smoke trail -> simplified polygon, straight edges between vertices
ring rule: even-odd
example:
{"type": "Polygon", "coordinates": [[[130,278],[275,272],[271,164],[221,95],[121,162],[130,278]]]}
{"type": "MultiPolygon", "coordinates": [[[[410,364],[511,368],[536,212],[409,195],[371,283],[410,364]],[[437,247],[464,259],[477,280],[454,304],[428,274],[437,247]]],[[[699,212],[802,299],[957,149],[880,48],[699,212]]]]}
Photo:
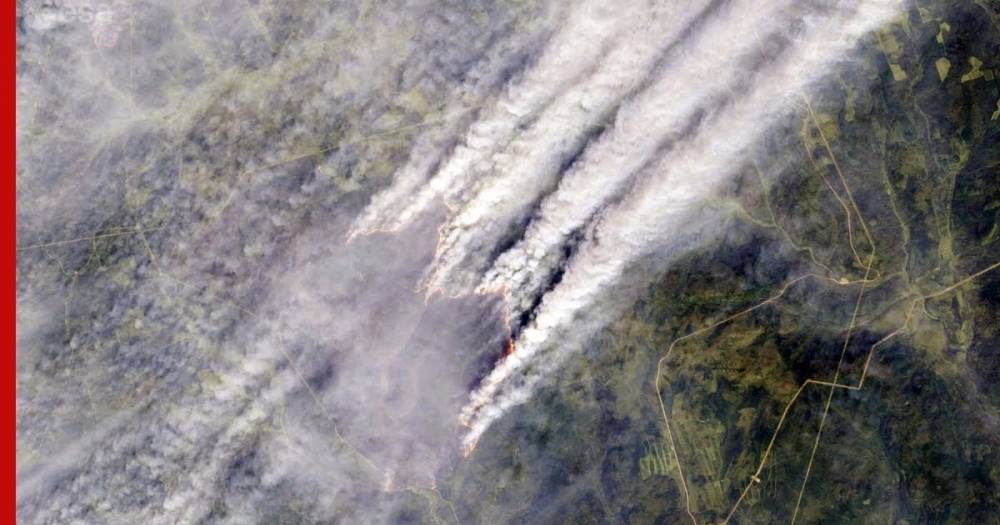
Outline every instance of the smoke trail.
{"type": "Polygon", "coordinates": [[[791,20],[783,10],[788,5],[776,4],[777,12],[743,2],[728,6],[710,20],[702,30],[677,50],[674,59],[658,73],[655,82],[619,111],[613,131],[606,134],[564,175],[557,190],[542,203],[538,215],[516,246],[503,254],[480,285],[480,290],[505,288],[514,311],[529,308],[541,287],[561,263],[562,247],[570,233],[581,229],[595,213],[617,195],[656,152],[683,138],[698,126],[699,116],[722,104],[738,83],[746,83],[745,63],[760,55],[756,40],[745,36],[756,31],[767,34],[790,25],[791,20]],[[701,87],[684,90],[684,86],[701,87]]]}
{"type": "Polygon", "coordinates": [[[512,228],[528,215],[533,204],[556,185],[559,175],[570,161],[588,146],[592,136],[598,134],[618,109],[622,100],[648,81],[650,71],[675,40],[682,36],[695,18],[711,6],[676,3],[642,13],[645,21],[602,60],[590,77],[569,89],[505,150],[493,157],[491,169],[477,174],[480,181],[473,190],[455,196],[453,217],[442,227],[439,247],[433,271],[427,283],[431,290],[444,289],[451,293],[468,293],[478,284],[495,250],[483,250],[481,246],[502,246],[504,238],[510,235],[512,228]]]}
{"type": "Polygon", "coordinates": [[[463,441],[469,449],[498,417],[530,396],[536,384],[566,355],[566,337],[583,337],[597,327],[586,315],[609,315],[605,308],[593,309],[619,281],[625,268],[639,257],[663,250],[675,256],[690,247],[690,234],[696,234],[706,219],[695,220],[703,203],[743,158],[746,151],[781,115],[791,110],[789,99],[798,95],[854,47],[858,39],[898,12],[898,1],[874,0],[836,11],[828,17],[803,16],[804,28],[790,53],[779,60],[746,94],[719,113],[691,142],[663,157],[651,171],[651,177],[641,182],[623,201],[607,212],[594,233],[570,262],[561,283],[544,297],[534,320],[519,337],[515,351],[486,378],[463,411],[462,418],[470,428],[463,441]]]}
{"type": "MultiPolygon", "coordinates": [[[[509,88],[500,101],[486,110],[486,114],[469,129],[463,143],[458,146],[439,170],[427,181],[428,174],[435,164],[424,154],[411,156],[410,162],[397,174],[395,183],[375,198],[372,203],[353,225],[351,235],[377,230],[396,230],[410,223],[439,197],[454,194],[464,189],[484,162],[488,163],[491,155],[511,141],[519,126],[549,103],[565,89],[587,75],[618,33],[627,29],[628,16],[615,16],[609,3],[601,0],[593,0],[573,9],[560,29],[531,68],[509,88]]],[[[643,13],[628,5],[620,14],[638,16],[643,13]]]]}

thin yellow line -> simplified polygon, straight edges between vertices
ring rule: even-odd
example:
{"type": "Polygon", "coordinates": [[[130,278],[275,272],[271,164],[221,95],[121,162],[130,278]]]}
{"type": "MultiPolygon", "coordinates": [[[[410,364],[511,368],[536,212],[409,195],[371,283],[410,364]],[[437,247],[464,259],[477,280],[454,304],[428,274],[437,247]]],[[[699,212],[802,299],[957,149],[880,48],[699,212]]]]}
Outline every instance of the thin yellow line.
{"type": "Polygon", "coordinates": [[[930,299],[946,293],[970,281],[999,267],[1000,267],[1000,260],[988,267],[965,278],[937,292],[924,296],[924,299],[930,299]]]}
{"type": "MultiPolygon", "coordinates": [[[[722,523],[727,524],[732,519],[754,483],[759,482],[759,477],[767,465],[778,437],[792,408],[807,386],[812,385],[826,386],[832,390],[836,388],[857,391],[863,388],[871,361],[876,349],[888,341],[905,331],[912,319],[916,306],[924,301],[940,296],[1000,267],[999,261],[940,290],[917,298],[912,301],[902,325],[870,346],[857,386],[837,383],[836,373],[833,382],[814,379],[808,379],[803,382],[786,404],[756,470],[725,518],[722,523]]],[[[660,387],[662,362],[669,356],[676,344],[684,340],[704,333],[780,298],[791,285],[808,277],[817,277],[813,274],[807,274],[786,283],[778,294],[759,304],[731,316],[700,330],[674,340],[668,349],[667,353],[658,364],[656,383],[658,397],[672,451],[680,473],[688,507],[687,512],[693,522],[698,523],[690,507],[690,499],[677,453],[662,397],[660,387]]],[[[831,278],[822,278],[841,285],[854,284],[841,282],[831,278]]],[[[872,281],[867,279],[853,283],[861,283],[863,287],[872,281]]],[[[840,365],[836,369],[839,374],[840,365]]]]}
{"type": "MultiPolygon", "coordinates": [[[[857,322],[857,317],[862,305],[865,288],[865,284],[862,284],[859,290],[858,296],[839,359],[835,371],[824,408],[802,484],[797,499],[790,524],[794,525],[800,508],[802,498],[809,479],[814,460],[832,401],[833,395],[840,376],[840,372],[857,322]]],[[[868,259],[866,268],[865,279],[869,276],[875,253],[873,249],[868,259]]]]}
{"type": "Polygon", "coordinates": [[[853,231],[853,223],[851,211],[847,204],[835,189],[826,175],[815,159],[812,152],[807,149],[807,156],[814,169],[820,176],[823,181],[845,213],[848,238],[848,244],[853,254],[855,262],[860,266],[863,266],[860,256],[855,246],[853,231]]]}
{"type": "Polygon", "coordinates": [[[786,229],[780,225],[769,198],[769,189],[765,183],[764,176],[756,161],[753,161],[753,165],[762,189],[762,196],[771,219],[771,224],[782,234],[795,250],[800,251],[806,251],[809,255],[813,263],[825,270],[830,275],[834,275],[834,271],[826,265],[820,262],[816,257],[812,247],[804,245],[800,246],[791,236],[786,229]]]}
{"type": "Polygon", "coordinates": [[[46,243],[42,243],[24,246],[15,248],[18,251],[23,251],[48,247],[64,245],[87,241],[99,240],[99,239],[141,234],[154,231],[162,230],[163,227],[150,228],[134,230],[83,237],[58,241],[46,243]]]}
{"type": "Polygon", "coordinates": [[[657,364],[657,372],[655,380],[655,387],[673,457],[677,466],[683,492],[685,496],[687,513],[695,525],[699,524],[691,509],[690,494],[679,458],[676,445],[670,425],[663,400],[661,380],[663,363],[667,360],[678,343],[711,330],[773,302],[782,297],[792,285],[808,278],[815,278],[832,282],[843,286],[861,282],[863,286],[868,280],[845,282],[817,274],[809,273],[786,282],[778,293],[762,302],[736,313],[708,326],[674,340],[668,348],[667,352],[660,358],[657,364]]]}
{"type": "Polygon", "coordinates": [[[836,172],[840,180],[843,185],[853,208],[858,217],[866,237],[873,252],[875,248],[873,239],[867,227],[863,217],[855,201],[838,162],[830,144],[818,121],[808,98],[803,96],[806,106],[811,118],[830,157],[836,172]]]}

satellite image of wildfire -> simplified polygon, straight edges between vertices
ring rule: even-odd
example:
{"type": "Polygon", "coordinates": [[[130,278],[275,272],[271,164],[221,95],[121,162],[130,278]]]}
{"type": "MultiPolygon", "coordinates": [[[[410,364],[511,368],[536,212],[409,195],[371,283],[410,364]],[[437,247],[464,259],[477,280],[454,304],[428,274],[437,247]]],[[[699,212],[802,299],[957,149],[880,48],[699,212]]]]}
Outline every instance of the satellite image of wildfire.
{"type": "Polygon", "coordinates": [[[975,0],[17,0],[17,520],[25,525],[324,524],[546,525],[551,524],[1000,524],[1000,1],[975,0]]]}

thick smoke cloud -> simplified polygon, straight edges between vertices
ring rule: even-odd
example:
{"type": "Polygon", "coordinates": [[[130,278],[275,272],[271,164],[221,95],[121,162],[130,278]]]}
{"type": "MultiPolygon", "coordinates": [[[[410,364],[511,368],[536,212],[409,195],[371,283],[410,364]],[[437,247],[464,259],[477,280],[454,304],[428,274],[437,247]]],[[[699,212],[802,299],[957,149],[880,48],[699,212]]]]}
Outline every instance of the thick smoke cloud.
{"type": "MultiPolygon", "coordinates": [[[[855,3],[733,2],[680,6],[647,12],[639,25],[600,59],[583,51],[577,61],[594,60],[593,71],[533,118],[520,136],[507,144],[502,133],[483,143],[484,134],[474,133],[465,139],[479,151],[492,151],[485,170],[470,169],[462,148],[441,171],[443,186],[459,189],[444,197],[451,213],[440,229],[435,259],[424,282],[430,293],[444,291],[452,295],[497,292],[507,301],[512,319],[531,319],[518,333],[513,353],[501,361],[473,394],[461,417],[470,428],[464,443],[470,448],[497,417],[524,400],[572,345],[565,342],[568,336],[584,337],[609,319],[623,304],[606,304],[629,265],[656,252],[665,261],[714,238],[705,233],[720,221],[704,208],[707,201],[746,158],[747,150],[769,130],[826,71],[846,60],[860,39],[899,12],[900,2],[879,1],[855,3]],[[613,118],[606,130],[598,123],[613,118]]],[[[376,201],[367,213],[409,221],[410,209],[397,216],[376,201]]],[[[528,84],[511,88],[534,92],[540,88],[528,84]]],[[[507,121],[518,122],[522,114],[513,112],[507,121]]]]}

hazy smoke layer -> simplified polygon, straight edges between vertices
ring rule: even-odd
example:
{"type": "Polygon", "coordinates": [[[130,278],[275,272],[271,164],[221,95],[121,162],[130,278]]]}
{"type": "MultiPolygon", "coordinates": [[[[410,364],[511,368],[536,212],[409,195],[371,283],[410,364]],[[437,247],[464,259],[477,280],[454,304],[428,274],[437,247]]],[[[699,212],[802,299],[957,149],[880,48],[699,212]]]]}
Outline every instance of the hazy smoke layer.
{"type": "Polygon", "coordinates": [[[570,10],[542,3],[436,2],[405,0],[371,3],[198,1],[112,3],[98,23],[86,2],[18,2],[18,243],[18,511],[20,523],[398,523],[394,507],[407,504],[406,487],[427,491],[458,449],[458,413],[482,367],[502,352],[506,337],[497,296],[428,302],[412,289],[433,257],[435,214],[421,216],[397,237],[369,236],[344,245],[349,224],[407,158],[431,166],[451,149],[481,108],[493,106],[507,85],[550,46],[570,10]],[[106,34],[117,26],[117,43],[106,34]]]}
{"type": "Polygon", "coordinates": [[[631,269],[651,261],[654,271],[717,237],[726,216],[710,204],[762,137],[871,30],[897,13],[899,0],[633,0],[523,1],[247,2],[243,1],[113,2],[94,16],[83,16],[85,2],[19,2],[18,48],[18,512],[22,523],[400,523],[397,509],[409,496],[433,499],[436,483],[493,422],[532,395],[536,386],[626,306],[643,277],[631,269]]]}
{"type": "MultiPolygon", "coordinates": [[[[565,337],[584,337],[617,307],[606,301],[628,266],[651,252],[673,257],[712,237],[703,232],[714,221],[703,205],[720,183],[735,172],[748,150],[824,72],[848,55],[859,39],[897,13],[901,3],[889,0],[813,3],[773,1],[765,2],[690,2],[610,10],[602,24],[567,24],[552,51],[576,66],[554,70],[545,59],[508,88],[507,99],[539,102],[501,104],[470,130],[464,141],[427,183],[428,188],[403,204],[378,197],[355,226],[356,230],[399,227],[429,205],[425,192],[443,196],[451,214],[439,230],[439,244],[425,283],[431,293],[441,290],[453,295],[500,290],[509,304],[511,319],[531,319],[518,332],[514,350],[485,378],[461,413],[470,430],[464,441],[470,447],[495,419],[530,396],[532,389],[570,347],[565,337]],[[633,21],[629,32],[613,36],[617,16],[633,21]],[[608,52],[597,53],[594,41],[607,42],[608,52]]],[[[583,18],[598,13],[587,8],[574,14],[583,18]]],[[[401,177],[399,186],[406,190],[410,178],[401,177]]],[[[404,193],[392,187],[385,196],[404,193]]]]}

